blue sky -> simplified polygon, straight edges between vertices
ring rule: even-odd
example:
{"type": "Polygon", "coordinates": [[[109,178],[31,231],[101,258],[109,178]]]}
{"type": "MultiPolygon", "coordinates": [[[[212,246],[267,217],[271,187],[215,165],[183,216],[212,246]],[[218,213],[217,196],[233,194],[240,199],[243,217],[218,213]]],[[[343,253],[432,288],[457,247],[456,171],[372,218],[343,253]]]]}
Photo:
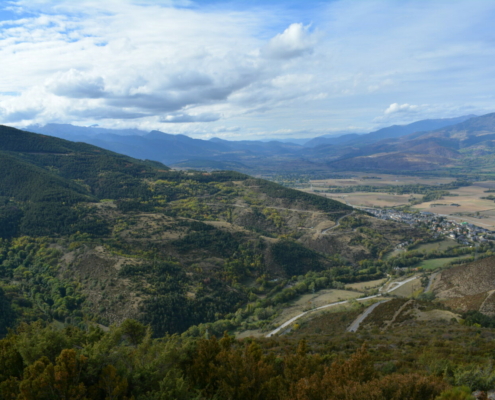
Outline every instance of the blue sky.
{"type": "Polygon", "coordinates": [[[199,138],[219,137],[230,139],[303,138],[347,132],[363,132],[394,124],[402,124],[428,118],[440,118],[495,112],[495,1],[373,1],[338,0],[334,1],[281,1],[99,0],[58,1],[42,0],[0,1],[0,123],[22,127],[35,123],[70,123],[78,125],[98,125],[110,128],[135,128],[187,134],[199,138]]]}

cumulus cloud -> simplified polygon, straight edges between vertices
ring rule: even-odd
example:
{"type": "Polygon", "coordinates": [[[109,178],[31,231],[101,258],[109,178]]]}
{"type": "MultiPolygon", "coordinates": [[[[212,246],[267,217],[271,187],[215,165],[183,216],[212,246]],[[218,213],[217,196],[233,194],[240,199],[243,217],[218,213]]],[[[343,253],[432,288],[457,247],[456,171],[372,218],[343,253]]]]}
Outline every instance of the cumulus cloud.
{"type": "Polygon", "coordinates": [[[270,41],[262,50],[262,54],[268,58],[287,59],[298,57],[313,52],[314,40],[308,31],[308,27],[304,27],[302,23],[293,23],[282,33],[278,34],[273,38],[270,41]]]}
{"type": "Polygon", "coordinates": [[[397,103],[393,103],[384,111],[385,115],[387,115],[399,113],[411,113],[418,112],[420,108],[419,106],[415,105],[411,105],[406,103],[401,105],[397,103]]]}

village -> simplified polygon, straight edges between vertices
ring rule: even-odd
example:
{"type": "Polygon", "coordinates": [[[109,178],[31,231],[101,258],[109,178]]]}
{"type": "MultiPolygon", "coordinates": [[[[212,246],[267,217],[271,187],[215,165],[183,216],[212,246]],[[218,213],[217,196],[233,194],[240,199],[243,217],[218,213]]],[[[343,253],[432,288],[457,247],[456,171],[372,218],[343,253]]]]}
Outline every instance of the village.
{"type": "Polygon", "coordinates": [[[418,212],[412,213],[389,208],[359,208],[381,219],[390,220],[406,223],[412,226],[421,226],[426,228],[431,231],[434,236],[438,238],[442,236],[451,238],[464,245],[469,245],[479,243],[484,243],[494,239],[493,231],[465,222],[459,222],[447,219],[447,217],[430,212],[418,212]]]}

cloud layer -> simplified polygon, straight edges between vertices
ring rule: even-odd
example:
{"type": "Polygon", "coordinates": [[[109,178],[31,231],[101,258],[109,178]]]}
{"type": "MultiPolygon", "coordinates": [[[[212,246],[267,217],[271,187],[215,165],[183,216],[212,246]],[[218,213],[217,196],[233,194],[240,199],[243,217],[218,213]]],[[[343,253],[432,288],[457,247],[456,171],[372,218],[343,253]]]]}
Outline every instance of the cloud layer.
{"type": "Polygon", "coordinates": [[[425,118],[495,111],[493,89],[495,82],[495,32],[491,27],[495,14],[495,4],[491,2],[396,2],[380,1],[358,2],[345,0],[284,10],[283,5],[236,9],[232,2],[207,5],[190,1],[79,1],[21,0],[3,4],[8,13],[0,23],[0,123],[23,125],[54,122],[161,130],[201,137],[250,138],[292,136],[314,136],[335,131],[367,130],[393,123],[405,123],[425,118]]]}

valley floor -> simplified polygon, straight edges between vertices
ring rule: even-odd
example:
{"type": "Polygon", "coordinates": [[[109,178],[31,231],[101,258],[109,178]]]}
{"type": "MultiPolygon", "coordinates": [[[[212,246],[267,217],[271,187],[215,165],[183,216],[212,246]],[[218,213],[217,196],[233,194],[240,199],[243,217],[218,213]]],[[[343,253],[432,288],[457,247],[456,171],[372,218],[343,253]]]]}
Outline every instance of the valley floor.
{"type": "MultiPolygon", "coordinates": [[[[438,185],[451,183],[454,179],[448,178],[429,178],[409,176],[378,174],[372,174],[377,179],[370,179],[362,173],[353,173],[354,178],[317,180],[312,181],[301,190],[327,197],[341,202],[348,205],[362,207],[393,207],[409,205],[411,200],[419,201],[423,195],[417,194],[406,194],[359,191],[348,193],[324,193],[325,190],[331,187],[350,188],[354,186],[372,186],[376,188],[409,185],[438,185]]],[[[428,212],[447,217],[458,222],[465,222],[491,230],[495,230],[495,203],[493,199],[489,199],[490,193],[486,191],[495,189],[495,181],[478,181],[469,186],[448,190],[453,196],[446,196],[442,199],[424,202],[412,206],[413,210],[428,212]]]]}

